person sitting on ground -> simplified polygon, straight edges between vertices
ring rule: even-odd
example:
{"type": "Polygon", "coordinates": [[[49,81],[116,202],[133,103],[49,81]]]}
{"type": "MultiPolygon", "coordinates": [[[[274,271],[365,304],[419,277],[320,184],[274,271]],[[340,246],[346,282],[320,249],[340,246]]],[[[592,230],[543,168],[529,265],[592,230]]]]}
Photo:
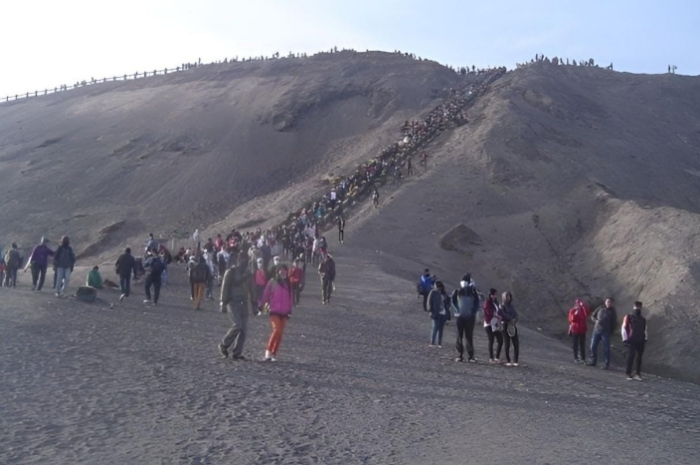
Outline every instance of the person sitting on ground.
{"type": "Polygon", "coordinates": [[[92,270],[88,273],[86,285],[93,288],[98,289],[103,289],[103,280],[101,275],[99,271],[99,266],[94,266],[92,270]]]}

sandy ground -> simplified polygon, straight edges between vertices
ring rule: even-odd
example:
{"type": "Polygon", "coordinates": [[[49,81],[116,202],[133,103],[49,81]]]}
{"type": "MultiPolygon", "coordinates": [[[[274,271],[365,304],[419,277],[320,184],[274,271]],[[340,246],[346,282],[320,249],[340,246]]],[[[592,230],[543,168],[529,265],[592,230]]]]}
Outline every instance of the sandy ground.
{"type": "MultiPolygon", "coordinates": [[[[238,363],[220,358],[215,346],[227,329],[227,320],[210,301],[203,312],[192,312],[182,269],[174,268],[158,308],[144,308],[141,285],[129,301],[119,305],[116,292],[102,292],[98,303],[84,304],[71,299],[57,300],[48,289],[37,295],[28,290],[26,275],[17,291],[2,290],[3,304],[0,309],[0,464],[213,464],[218,463],[435,464],[697,463],[700,416],[700,386],[648,376],[645,382],[628,382],[619,368],[611,372],[572,364],[569,347],[522,325],[522,366],[514,368],[453,363],[454,325],[447,326],[443,349],[428,348],[429,320],[410,290],[413,283],[381,272],[381,255],[353,245],[352,226],[345,246],[335,252],[338,264],[337,293],[331,306],[320,306],[319,286],[313,278],[288,326],[277,363],[260,362],[270,327],[265,317],[252,318],[245,354],[254,360],[238,363]]],[[[477,358],[486,358],[485,335],[476,329],[477,358]]]]}

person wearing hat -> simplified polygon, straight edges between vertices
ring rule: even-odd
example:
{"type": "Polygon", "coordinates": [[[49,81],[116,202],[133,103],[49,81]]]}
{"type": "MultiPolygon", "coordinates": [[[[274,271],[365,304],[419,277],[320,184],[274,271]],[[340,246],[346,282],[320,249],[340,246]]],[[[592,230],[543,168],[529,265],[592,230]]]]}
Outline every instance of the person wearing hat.
{"type": "Polygon", "coordinates": [[[47,246],[48,240],[46,237],[42,237],[39,245],[35,246],[24,270],[25,271],[31,267],[33,290],[41,291],[45,281],[46,274],[49,256],[54,256],[54,252],[47,246]]]}
{"type": "Polygon", "coordinates": [[[455,290],[452,295],[452,304],[457,314],[456,323],[457,332],[456,349],[459,356],[454,360],[460,363],[464,361],[465,342],[469,362],[476,363],[473,340],[474,329],[476,318],[479,308],[479,299],[478,294],[469,273],[466,273],[460,282],[460,288],[455,290]]]}

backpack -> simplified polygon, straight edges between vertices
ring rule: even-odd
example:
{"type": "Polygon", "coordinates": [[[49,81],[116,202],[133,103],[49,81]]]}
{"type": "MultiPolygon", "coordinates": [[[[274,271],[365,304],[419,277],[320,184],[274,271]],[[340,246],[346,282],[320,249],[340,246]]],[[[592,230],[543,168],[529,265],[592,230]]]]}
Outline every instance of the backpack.
{"type": "Polygon", "coordinates": [[[159,276],[165,270],[165,266],[162,261],[159,257],[154,257],[156,258],[153,258],[150,264],[150,269],[152,274],[159,276]]]}
{"type": "Polygon", "coordinates": [[[633,314],[629,314],[627,318],[628,323],[629,327],[629,331],[628,342],[642,342],[646,340],[646,319],[641,316],[637,316],[633,314]]]}

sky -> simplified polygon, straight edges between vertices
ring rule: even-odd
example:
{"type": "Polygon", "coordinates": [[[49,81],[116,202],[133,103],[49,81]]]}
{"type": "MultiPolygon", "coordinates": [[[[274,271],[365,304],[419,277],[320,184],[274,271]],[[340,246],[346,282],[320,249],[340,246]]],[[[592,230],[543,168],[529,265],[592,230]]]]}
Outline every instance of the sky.
{"type": "Polygon", "coordinates": [[[700,67],[697,52],[700,41],[700,0],[585,0],[419,0],[284,0],[121,0],[115,3],[90,0],[11,0],[2,5],[3,24],[0,28],[0,98],[80,81],[173,67],[200,59],[205,63],[226,58],[303,52],[312,53],[334,47],[360,50],[407,51],[448,65],[508,66],[533,58],[536,53],[579,60],[592,58],[601,65],[613,63],[616,70],[639,73],[664,73],[669,64],[677,66],[677,74],[699,75],[700,67]]]}

